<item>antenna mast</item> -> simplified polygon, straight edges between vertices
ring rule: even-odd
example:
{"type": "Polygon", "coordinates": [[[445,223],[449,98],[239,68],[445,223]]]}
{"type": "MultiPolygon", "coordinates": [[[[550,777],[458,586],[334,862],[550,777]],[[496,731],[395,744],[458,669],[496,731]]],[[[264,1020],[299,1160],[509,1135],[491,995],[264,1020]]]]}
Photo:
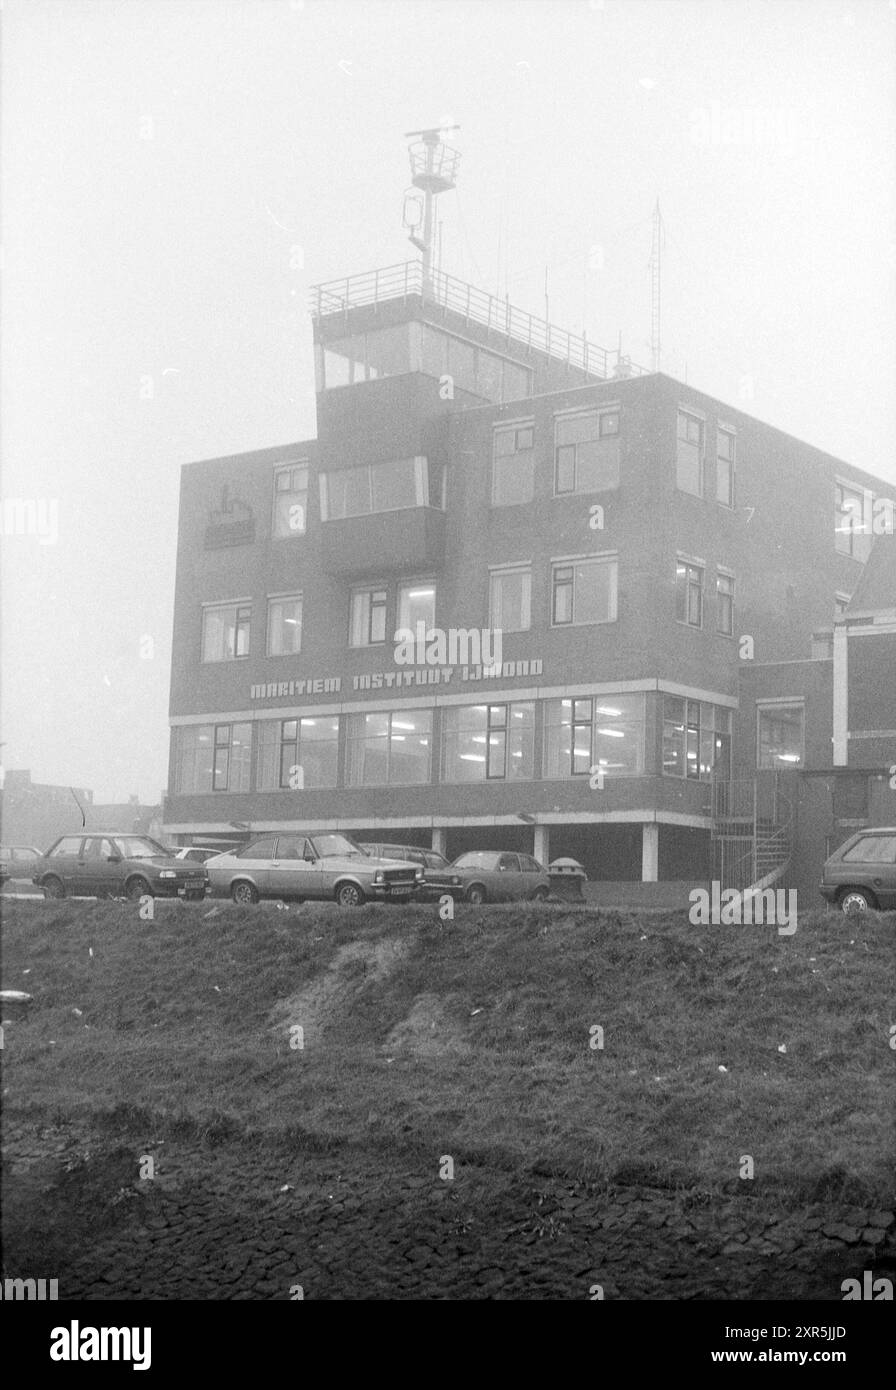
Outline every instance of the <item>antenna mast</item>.
{"type": "Polygon", "coordinates": [[[652,370],[657,373],[660,369],[661,349],[661,255],[663,236],[663,225],[659,202],[657,198],[653,215],[652,247],[650,260],[651,278],[651,340],[652,370]]]}
{"type": "Polygon", "coordinates": [[[416,234],[420,228],[419,217],[414,220],[412,210],[415,205],[419,214],[419,201],[406,194],[404,212],[404,224],[409,230],[409,239],[423,254],[423,293],[432,293],[432,275],[434,215],[434,199],[439,194],[455,187],[460,157],[459,152],[441,142],[441,135],[447,131],[458,130],[460,126],[442,127],[405,133],[405,138],[415,140],[408,148],[413,186],[424,191],[422,238],[416,234]]]}

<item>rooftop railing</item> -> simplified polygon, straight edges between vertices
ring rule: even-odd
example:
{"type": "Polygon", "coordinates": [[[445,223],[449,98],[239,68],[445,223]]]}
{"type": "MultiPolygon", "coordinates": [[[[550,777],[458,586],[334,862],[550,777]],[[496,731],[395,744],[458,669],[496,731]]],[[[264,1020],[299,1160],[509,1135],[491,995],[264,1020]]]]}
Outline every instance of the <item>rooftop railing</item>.
{"type": "Polygon", "coordinates": [[[508,340],[568,363],[600,378],[648,375],[649,370],[633,363],[625,356],[590,342],[586,337],[572,334],[467,283],[439,271],[425,274],[421,261],[411,261],[314,286],[311,292],[311,316],[320,319],[358,307],[373,305],[414,297],[502,335],[508,340]]]}

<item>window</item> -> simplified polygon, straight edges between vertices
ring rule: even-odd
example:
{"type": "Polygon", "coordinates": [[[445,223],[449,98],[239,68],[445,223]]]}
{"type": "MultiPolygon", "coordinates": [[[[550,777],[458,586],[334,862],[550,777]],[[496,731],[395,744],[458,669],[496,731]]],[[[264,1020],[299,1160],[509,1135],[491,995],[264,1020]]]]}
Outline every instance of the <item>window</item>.
{"type": "Polygon", "coordinates": [[[261,721],[258,725],[259,750],[257,786],[260,791],[287,789],[296,790],[336,787],[339,717],[317,716],[273,721],[261,721]]]}
{"type": "Polygon", "coordinates": [[[731,710],[710,703],[665,695],[663,705],[663,775],[684,777],[693,780],[730,779],[731,747],[731,710]]]}
{"type": "Polygon", "coordinates": [[[322,520],[326,521],[424,506],[444,507],[444,467],[419,456],[328,471],[320,474],[322,520]]]}
{"type": "Polygon", "coordinates": [[[383,589],[365,589],[352,591],[350,605],[350,645],[354,647],[366,646],[384,642],[386,634],[386,617],[387,591],[383,589]]]}
{"type": "Polygon", "coordinates": [[[319,385],[320,390],[411,372],[411,358],[409,325],[403,324],[358,334],[349,338],[332,340],[323,345],[324,380],[319,385]]]}
{"type": "Polygon", "coordinates": [[[274,471],[274,496],[273,533],[275,537],[285,537],[301,535],[306,532],[309,469],[307,463],[276,467],[274,471]]]}
{"type": "Polygon", "coordinates": [[[835,549],[840,553],[863,562],[868,558],[873,538],[866,516],[870,503],[862,489],[856,488],[837,482],[835,486],[835,549]]]}
{"type": "Polygon", "coordinates": [[[247,603],[205,606],[202,615],[202,662],[211,662],[231,660],[248,656],[251,614],[251,605],[247,603]]]}
{"type": "Polygon", "coordinates": [[[735,581],[732,575],[719,571],[716,580],[716,621],[717,631],[721,634],[733,637],[734,629],[734,595],[735,581]]]}
{"type": "Polygon", "coordinates": [[[562,563],[555,563],[552,568],[552,624],[557,625],[579,625],[617,621],[617,593],[618,563],[615,555],[562,563]]]}
{"type": "Polygon", "coordinates": [[[423,325],[423,371],[433,377],[452,376],[455,388],[468,391],[494,402],[521,400],[531,396],[531,369],[429,325],[423,325]]]}
{"type": "Polygon", "coordinates": [[[443,777],[446,782],[477,782],[491,780],[530,780],[534,775],[534,751],[535,709],[534,702],[519,702],[510,704],[502,704],[446,707],[443,714],[443,777]]]}
{"type": "Polygon", "coordinates": [[[619,487],[619,411],[605,411],[561,417],[555,421],[555,495],[586,493],[619,487]]]}
{"type": "Polygon", "coordinates": [[[492,570],[490,576],[489,625],[492,630],[504,633],[529,630],[531,626],[531,566],[522,565],[492,570]]]}
{"type": "Polygon", "coordinates": [[[704,468],[704,424],[703,419],[679,410],[677,428],[677,486],[680,490],[702,498],[704,494],[703,472],[704,468]]]}
{"type": "Polygon", "coordinates": [[[268,601],[267,648],[268,656],[294,655],[301,652],[303,603],[301,593],[296,595],[272,597],[268,601]]]}
{"type": "Polygon", "coordinates": [[[273,858],[276,841],[274,837],[266,837],[254,841],[236,851],[236,856],[242,859],[261,860],[269,860],[273,858]]]}
{"type": "Polygon", "coordinates": [[[498,429],[495,433],[493,445],[492,506],[518,505],[530,502],[534,494],[534,428],[530,425],[498,429]]]}
{"type": "Polygon", "coordinates": [[[430,781],[432,729],[432,710],[411,709],[391,712],[374,712],[349,716],[347,739],[346,784],[352,786],[419,785],[430,781]]]}
{"type": "Polygon", "coordinates": [[[864,836],[849,850],[843,856],[843,862],[857,862],[887,864],[896,863],[896,836],[890,835],[864,836]]]}
{"type": "Polygon", "coordinates": [[[213,781],[213,790],[238,792],[249,791],[251,755],[251,723],[215,725],[215,743],[213,781]]]}
{"type": "Polygon", "coordinates": [[[82,836],[68,836],[62,838],[53,848],[48,857],[77,858],[81,857],[82,836]]]}
{"type": "Polygon", "coordinates": [[[435,626],[436,588],[434,584],[417,582],[400,586],[398,590],[398,628],[408,630],[416,636],[418,623],[425,623],[425,633],[435,626]]]}
{"type": "Polygon", "coordinates": [[[718,503],[731,509],[734,505],[734,495],[736,436],[733,431],[720,428],[717,432],[717,475],[716,480],[718,503]]]}
{"type": "Polygon", "coordinates": [[[758,768],[780,768],[802,766],[804,758],[804,705],[798,702],[786,703],[759,705],[757,710],[758,736],[758,768]]]}
{"type": "Polygon", "coordinates": [[[699,628],[703,626],[704,568],[680,559],[676,565],[676,616],[678,621],[699,628]]]}
{"type": "Polygon", "coordinates": [[[642,695],[611,695],[545,701],[544,774],[546,778],[565,778],[588,774],[594,766],[608,775],[631,775],[644,772],[644,700],[642,695]]]}
{"type": "Polygon", "coordinates": [[[214,791],[244,792],[250,790],[250,775],[252,726],[248,721],[234,724],[182,726],[175,730],[175,792],[181,794],[202,794],[214,791]]]}

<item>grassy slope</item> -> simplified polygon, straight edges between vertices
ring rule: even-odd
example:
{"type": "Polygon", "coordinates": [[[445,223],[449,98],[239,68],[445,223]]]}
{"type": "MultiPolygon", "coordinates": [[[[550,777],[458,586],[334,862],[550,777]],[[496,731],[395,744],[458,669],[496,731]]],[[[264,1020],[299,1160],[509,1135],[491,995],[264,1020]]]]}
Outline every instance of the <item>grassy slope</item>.
{"type": "Polygon", "coordinates": [[[440,924],[433,908],[367,908],[351,913],[320,905],[284,911],[223,906],[208,920],[209,906],[158,905],[155,923],[142,923],[128,904],[6,904],[3,940],[4,985],[36,996],[26,1019],[7,1028],[2,1084],[7,1111],[55,1116],[129,1114],[141,1125],[184,1122],[213,1137],[258,1131],[270,1141],[327,1145],[341,1141],[482,1160],[505,1170],[553,1169],[607,1180],[639,1177],[712,1190],[737,1178],[740,1155],[752,1154],[758,1179],[791,1197],[821,1197],[841,1190],[884,1202],[893,1196],[893,1052],[889,1046],[894,917],[805,916],[793,938],[762,927],[692,928],[685,918],[544,908],[460,909],[454,923],[440,924]],[[304,1050],[289,1047],[289,1024],[306,1028],[304,1050]],[[589,1048],[590,1027],[604,1028],[604,1050],[589,1048]]]}

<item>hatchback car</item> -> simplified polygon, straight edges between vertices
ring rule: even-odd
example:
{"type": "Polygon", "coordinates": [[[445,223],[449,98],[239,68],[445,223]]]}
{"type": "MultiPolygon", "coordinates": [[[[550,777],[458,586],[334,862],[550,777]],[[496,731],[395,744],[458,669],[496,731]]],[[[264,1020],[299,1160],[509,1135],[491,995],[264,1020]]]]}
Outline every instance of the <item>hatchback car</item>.
{"type": "Polygon", "coordinates": [[[882,827],[860,831],[849,838],[824,863],[820,892],[829,903],[838,905],[844,912],[867,910],[896,910],[896,827],[882,827]]]}
{"type": "Polygon", "coordinates": [[[539,862],[527,854],[492,851],[472,851],[460,855],[451,866],[452,872],[460,876],[465,901],[472,903],[495,902],[522,899],[544,901],[549,895],[551,886],[549,875],[539,862]]]}
{"type": "Polygon", "coordinates": [[[0,850],[0,884],[8,879],[31,879],[34,869],[35,862],[42,857],[42,850],[33,846],[2,846],[0,850]]]}
{"type": "Polygon", "coordinates": [[[425,881],[415,892],[415,897],[421,901],[433,901],[445,895],[460,895],[462,885],[460,877],[453,869],[449,861],[437,851],[417,846],[362,842],[361,847],[367,854],[375,857],[397,859],[417,864],[423,869],[425,881]]]}
{"type": "Polygon", "coordinates": [[[208,880],[204,866],[177,860],[171,851],[147,836],[114,833],[95,832],[62,836],[35,864],[31,880],[43,890],[46,898],[62,898],[69,894],[77,896],[125,896],[136,902],[145,895],[164,897],[182,896],[187,899],[200,899],[205,896],[208,880]]]}
{"type": "Polygon", "coordinates": [[[423,869],[414,863],[369,856],[351,839],[339,833],[266,835],[232,853],[215,856],[206,866],[214,894],[229,894],[237,903],[255,903],[261,898],[334,900],[342,907],[359,906],[369,898],[382,901],[409,901],[424,877],[423,869]]]}

